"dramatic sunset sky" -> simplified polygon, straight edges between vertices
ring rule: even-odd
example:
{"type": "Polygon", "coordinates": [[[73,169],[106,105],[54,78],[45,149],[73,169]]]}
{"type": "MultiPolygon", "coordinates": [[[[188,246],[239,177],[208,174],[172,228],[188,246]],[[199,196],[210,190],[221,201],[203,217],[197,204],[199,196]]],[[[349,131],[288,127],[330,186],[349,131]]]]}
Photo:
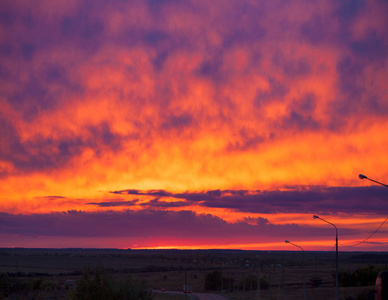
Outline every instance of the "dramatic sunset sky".
{"type": "Polygon", "coordinates": [[[0,247],[44,247],[155,248],[227,248],[271,250],[299,250],[283,240],[289,240],[307,250],[334,250],[335,228],[320,220],[313,219],[314,213],[338,226],[340,251],[388,251],[388,224],[384,224],[373,236],[367,239],[388,218],[388,188],[358,178],[359,173],[388,184],[388,1],[232,0],[106,0],[30,1],[2,0],[0,4],[0,247]]]}

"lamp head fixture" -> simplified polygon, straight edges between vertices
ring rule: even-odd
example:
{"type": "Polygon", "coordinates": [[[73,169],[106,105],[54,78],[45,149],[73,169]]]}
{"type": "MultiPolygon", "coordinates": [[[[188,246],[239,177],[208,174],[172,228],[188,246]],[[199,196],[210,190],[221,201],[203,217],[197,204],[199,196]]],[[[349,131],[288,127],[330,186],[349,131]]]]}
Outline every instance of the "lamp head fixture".
{"type": "Polygon", "coordinates": [[[313,215],[314,220],[315,219],[319,219],[319,216],[315,215],[313,215]]]}
{"type": "Polygon", "coordinates": [[[363,175],[364,174],[359,174],[359,179],[362,179],[360,180],[364,179],[368,179],[367,176],[363,175]]]}
{"type": "Polygon", "coordinates": [[[285,243],[291,243],[287,240],[285,240],[285,243]]]}

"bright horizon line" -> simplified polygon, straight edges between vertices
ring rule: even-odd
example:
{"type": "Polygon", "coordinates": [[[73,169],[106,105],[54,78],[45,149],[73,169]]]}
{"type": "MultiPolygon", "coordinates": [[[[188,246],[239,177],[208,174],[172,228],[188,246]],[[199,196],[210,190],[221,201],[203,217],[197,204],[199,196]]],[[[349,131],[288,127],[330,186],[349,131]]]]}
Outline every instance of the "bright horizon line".
{"type": "MultiPolygon", "coordinates": [[[[144,248],[91,248],[93,247],[87,248],[70,247],[66,248],[46,247],[41,248],[37,247],[0,247],[0,249],[6,249],[15,250],[19,249],[28,250],[85,250],[121,250],[125,251],[126,250],[131,251],[133,250],[138,251],[145,250],[143,251],[152,250],[160,251],[165,250],[190,251],[218,251],[216,250],[223,251],[247,251],[270,252],[303,252],[302,250],[294,249],[296,250],[286,249],[282,250],[278,249],[266,249],[268,250],[260,249],[250,249],[228,248],[182,248],[166,247],[144,248]]],[[[388,253],[388,251],[370,250],[354,250],[350,251],[339,251],[339,253],[362,252],[384,253],[388,253]]],[[[304,252],[335,252],[335,250],[304,250],[304,252]]]]}
{"type": "MultiPolygon", "coordinates": [[[[297,248],[293,249],[278,249],[280,248],[272,249],[264,249],[266,248],[258,249],[249,249],[237,248],[217,247],[208,248],[192,247],[175,247],[171,246],[161,247],[162,246],[154,247],[125,248],[117,248],[95,247],[20,247],[17,246],[13,247],[0,247],[0,249],[4,249],[15,250],[19,249],[28,250],[85,250],[118,250],[122,251],[143,250],[167,250],[190,251],[210,251],[214,250],[227,251],[250,251],[269,252],[273,251],[277,252],[304,252],[297,248]]],[[[384,253],[388,252],[388,251],[376,250],[367,250],[341,250],[338,252],[369,252],[384,253]]],[[[320,249],[308,249],[303,251],[306,252],[335,252],[335,249],[331,250],[320,249]]]]}

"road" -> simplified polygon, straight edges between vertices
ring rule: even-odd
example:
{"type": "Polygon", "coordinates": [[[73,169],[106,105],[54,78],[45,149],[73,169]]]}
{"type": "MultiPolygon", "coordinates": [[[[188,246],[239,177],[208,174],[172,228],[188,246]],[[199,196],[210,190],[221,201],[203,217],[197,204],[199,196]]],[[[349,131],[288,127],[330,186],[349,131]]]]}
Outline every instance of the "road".
{"type": "MultiPolygon", "coordinates": [[[[186,294],[188,295],[187,299],[190,300],[227,300],[229,299],[225,297],[220,295],[215,294],[201,293],[189,293],[191,294],[186,294]]],[[[176,294],[185,295],[181,292],[173,291],[166,291],[154,290],[153,292],[159,293],[176,294]]]]}
{"type": "Polygon", "coordinates": [[[215,294],[199,293],[194,293],[190,295],[190,299],[193,300],[229,300],[225,297],[220,295],[215,294]]]}

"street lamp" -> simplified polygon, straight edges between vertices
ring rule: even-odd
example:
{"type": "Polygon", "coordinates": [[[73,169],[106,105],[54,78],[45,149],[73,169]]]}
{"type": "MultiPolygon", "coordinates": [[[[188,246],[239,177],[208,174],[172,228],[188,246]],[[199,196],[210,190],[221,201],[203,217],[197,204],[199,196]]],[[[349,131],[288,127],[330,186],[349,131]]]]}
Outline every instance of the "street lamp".
{"type": "Polygon", "coordinates": [[[336,226],[332,223],[324,219],[323,219],[316,215],[313,215],[314,220],[315,219],[319,219],[333,226],[335,226],[334,227],[336,231],[336,300],[339,300],[339,291],[338,274],[338,231],[336,226]]]}
{"type": "Polygon", "coordinates": [[[302,258],[302,265],[303,287],[303,298],[304,300],[306,299],[305,286],[305,278],[304,261],[304,249],[301,247],[287,240],[285,240],[285,243],[288,243],[294,245],[294,246],[299,248],[303,251],[302,258]]]}
{"type": "Polygon", "coordinates": [[[388,185],[381,183],[375,180],[371,179],[366,176],[362,174],[359,174],[359,177],[362,181],[362,179],[366,179],[381,185],[387,187],[388,187],[388,185]]]}

